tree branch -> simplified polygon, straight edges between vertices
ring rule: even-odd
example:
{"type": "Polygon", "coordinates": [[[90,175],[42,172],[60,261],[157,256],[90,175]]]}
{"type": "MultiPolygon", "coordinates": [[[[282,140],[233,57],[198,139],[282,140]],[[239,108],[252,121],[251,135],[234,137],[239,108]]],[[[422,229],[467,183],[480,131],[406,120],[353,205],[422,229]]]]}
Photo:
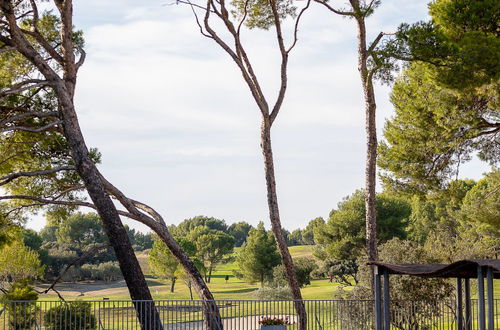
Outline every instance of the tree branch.
{"type": "Polygon", "coordinates": [[[0,133],[3,133],[11,131],[24,131],[34,133],[38,133],[43,132],[58,125],[64,123],[60,120],[58,120],[58,121],[50,123],[42,127],[38,128],[34,128],[19,126],[15,126],[2,129],[0,129],[0,133]]]}
{"type": "Polygon", "coordinates": [[[56,168],[45,170],[26,172],[19,172],[10,174],[6,176],[0,177],[0,186],[4,185],[20,177],[30,177],[47,175],[56,173],[62,171],[76,170],[74,166],[62,166],[56,168]]]}
{"type": "Polygon", "coordinates": [[[32,88],[44,86],[48,85],[48,82],[44,80],[34,79],[29,79],[14,85],[9,89],[2,92],[0,92],[0,100],[11,94],[16,94],[32,88]]]}
{"type": "Polygon", "coordinates": [[[293,42],[289,48],[288,47],[287,53],[291,53],[290,52],[295,46],[298,40],[298,26],[301,18],[304,12],[309,8],[311,1],[312,0],[308,0],[306,6],[302,8],[302,9],[296,19],[294,29],[294,37],[293,42]]]}
{"type": "Polygon", "coordinates": [[[313,0],[316,2],[323,5],[329,10],[336,14],[346,16],[355,16],[355,13],[353,12],[344,11],[338,10],[330,6],[326,1],[322,0],[313,0]]]}
{"type": "Polygon", "coordinates": [[[0,120],[0,126],[1,126],[7,123],[16,121],[21,119],[33,117],[40,118],[49,118],[51,117],[58,118],[59,113],[55,111],[47,112],[31,112],[27,109],[16,107],[10,107],[0,106],[0,110],[23,111],[25,111],[25,113],[18,114],[10,117],[4,117],[4,119],[0,120]]]}

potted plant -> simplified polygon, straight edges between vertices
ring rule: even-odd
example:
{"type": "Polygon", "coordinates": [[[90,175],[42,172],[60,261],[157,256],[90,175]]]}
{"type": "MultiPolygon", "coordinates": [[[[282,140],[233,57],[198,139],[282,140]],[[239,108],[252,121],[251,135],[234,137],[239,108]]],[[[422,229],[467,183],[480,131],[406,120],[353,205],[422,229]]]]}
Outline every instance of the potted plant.
{"type": "Polygon", "coordinates": [[[287,315],[285,318],[271,317],[262,317],[259,322],[261,330],[282,330],[286,329],[286,326],[291,324],[287,315]]]}

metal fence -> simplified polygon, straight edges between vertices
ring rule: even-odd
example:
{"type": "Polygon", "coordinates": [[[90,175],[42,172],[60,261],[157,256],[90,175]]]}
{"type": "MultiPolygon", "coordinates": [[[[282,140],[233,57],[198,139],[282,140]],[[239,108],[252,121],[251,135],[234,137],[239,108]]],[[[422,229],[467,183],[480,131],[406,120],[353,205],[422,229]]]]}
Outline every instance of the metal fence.
{"type": "MultiPolygon", "coordinates": [[[[18,301],[14,302],[0,301],[0,329],[141,329],[136,314],[155,306],[165,329],[206,329],[203,320],[203,301],[195,300],[117,301],[106,301],[18,301]],[[135,309],[134,303],[140,308],[135,309]]],[[[369,300],[304,300],[308,318],[307,328],[316,330],[337,329],[347,330],[372,329],[373,323],[373,302],[369,300]]],[[[230,300],[216,300],[224,329],[244,330],[259,329],[259,321],[264,317],[288,318],[291,323],[297,322],[297,318],[294,308],[294,301],[230,300]]],[[[391,324],[393,329],[456,329],[456,313],[454,301],[441,301],[431,305],[418,302],[391,302],[391,324]]],[[[500,298],[495,303],[495,329],[500,329],[500,298]]],[[[473,329],[477,329],[477,301],[472,300],[473,329]]],[[[296,329],[293,324],[286,329],[296,329]]]]}

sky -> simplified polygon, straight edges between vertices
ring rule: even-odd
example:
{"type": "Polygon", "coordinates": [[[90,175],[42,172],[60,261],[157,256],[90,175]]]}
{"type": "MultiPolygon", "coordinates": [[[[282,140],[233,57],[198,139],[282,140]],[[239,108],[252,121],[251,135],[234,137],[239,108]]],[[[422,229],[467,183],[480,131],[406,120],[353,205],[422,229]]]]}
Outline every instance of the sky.
{"type": "MultiPolygon", "coordinates": [[[[201,36],[188,6],[175,4],[169,0],[83,0],[75,1],[74,18],[76,27],[84,31],[87,59],[79,74],[75,101],[82,129],[88,145],[99,149],[102,154],[102,164],[98,167],[106,177],[130,197],[149,204],[162,214],[167,222],[176,224],[184,219],[199,215],[212,216],[229,222],[246,221],[254,225],[261,221],[269,225],[262,154],[259,146],[260,114],[235,64],[215,42],[201,36]]],[[[283,107],[273,126],[272,134],[280,210],[283,226],[290,230],[305,227],[309,220],[319,216],[326,217],[341,199],[364,185],[365,138],[363,97],[357,68],[356,27],[353,21],[334,15],[316,4],[304,16],[299,29],[299,40],[289,59],[289,86],[283,107]]],[[[279,81],[279,54],[272,31],[245,30],[243,40],[270,103],[275,101],[279,81]]],[[[426,1],[414,0],[386,0],[366,22],[370,41],[380,32],[393,32],[400,23],[428,19],[426,1]]],[[[377,86],[376,94],[378,105],[377,122],[379,137],[386,119],[393,115],[388,86],[377,86]]],[[[462,177],[479,178],[488,167],[476,161],[462,167],[462,177]]],[[[44,219],[36,216],[28,225],[36,230],[44,226],[44,219]]],[[[130,221],[125,222],[140,230],[146,229],[130,221]]],[[[290,40],[289,27],[284,38],[290,40]]],[[[298,7],[306,3],[298,0],[298,7]]],[[[330,4],[344,4],[333,0],[330,4]]]]}

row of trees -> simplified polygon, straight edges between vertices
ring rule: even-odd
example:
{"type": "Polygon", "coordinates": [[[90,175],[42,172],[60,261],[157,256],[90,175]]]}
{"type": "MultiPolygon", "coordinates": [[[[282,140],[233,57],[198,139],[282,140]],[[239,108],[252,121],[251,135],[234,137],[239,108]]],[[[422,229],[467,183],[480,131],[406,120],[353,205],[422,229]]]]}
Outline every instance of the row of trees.
{"type": "MultiPolygon", "coordinates": [[[[39,13],[36,1],[0,0],[1,111],[1,186],[6,191],[0,212],[11,220],[21,220],[25,211],[43,208],[50,213],[64,212],[81,206],[93,208],[98,212],[133,299],[150,300],[151,296],[120,216],[126,216],[149,226],[166,245],[186,271],[200,297],[208,301],[214,300],[195,264],[173,238],[160,214],[147,205],[128,197],[106,179],[95,166],[100,160],[99,152],[87,147],[79,125],[74,100],[78,71],[85,61],[82,33],[73,29],[72,0],[53,0],[54,12],[39,13]],[[112,201],[113,196],[123,208],[119,210],[112,201]]],[[[407,101],[399,103],[401,110],[386,131],[387,143],[380,148],[382,155],[380,165],[389,171],[385,180],[395,188],[410,186],[426,194],[430,187],[439,183],[444,190],[456,164],[460,164],[474,150],[479,150],[481,158],[498,163],[498,80],[499,46],[496,16],[499,4],[494,1],[434,1],[431,6],[432,22],[402,26],[391,42],[381,43],[383,33],[367,46],[365,20],[381,1],[350,0],[347,10],[337,10],[327,2],[316,1],[335,13],[354,18],[358,27],[358,45],[359,65],[366,107],[367,148],[365,206],[367,254],[371,260],[377,258],[375,175],[376,147],[374,77],[388,78],[396,59],[412,63],[399,86],[402,94],[427,104],[427,111],[420,111],[420,102],[408,102],[416,107],[414,114],[419,120],[405,114],[407,101]],[[420,87],[436,86],[440,92],[431,102],[423,96],[432,95],[420,87]],[[428,74],[431,79],[421,80],[423,74],[428,74]]],[[[299,20],[310,5],[310,1],[299,11],[287,1],[236,1],[229,3],[209,0],[206,4],[190,4],[196,14],[198,9],[205,19],[197,20],[202,34],[216,42],[235,62],[251,92],[262,118],[261,137],[270,219],[288,282],[294,298],[300,300],[301,296],[293,262],[287,248],[279,213],[271,138],[271,128],[282,106],[287,87],[287,66],[290,53],[296,44],[299,20]],[[242,25],[268,29],[272,27],[281,59],[279,93],[272,104],[264,94],[240,35],[242,25]],[[295,18],[291,44],[286,47],[281,24],[290,16],[295,18]]],[[[216,306],[206,306],[207,320],[215,320],[208,327],[220,325],[216,306]]],[[[304,305],[299,302],[295,305],[299,318],[299,328],[305,329],[306,317],[304,305]]],[[[152,309],[141,321],[160,319],[152,309]]]]}

